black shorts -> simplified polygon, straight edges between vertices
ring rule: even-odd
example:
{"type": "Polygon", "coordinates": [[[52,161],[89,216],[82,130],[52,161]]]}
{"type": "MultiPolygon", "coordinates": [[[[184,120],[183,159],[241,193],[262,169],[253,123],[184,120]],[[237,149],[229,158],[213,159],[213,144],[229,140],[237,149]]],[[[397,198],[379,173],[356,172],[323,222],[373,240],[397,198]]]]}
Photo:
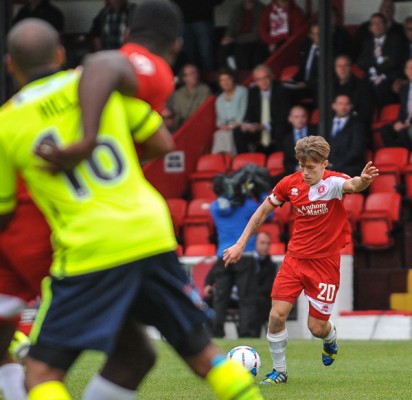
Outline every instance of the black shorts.
{"type": "Polygon", "coordinates": [[[57,348],[75,352],[87,349],[99,350],[110,354],[115,344],[117,336],[126,318],[131,317],[144,324],[155,326],[173,347],[179,348],[180,342],[208,321],[207,311],[191,279],[181,266],[175,252],[169,252],[106,270],[63,279],[49,278],[43,291],[43,301],[33,329],[33,354],[37,354],[36,347],[57,348]]]}

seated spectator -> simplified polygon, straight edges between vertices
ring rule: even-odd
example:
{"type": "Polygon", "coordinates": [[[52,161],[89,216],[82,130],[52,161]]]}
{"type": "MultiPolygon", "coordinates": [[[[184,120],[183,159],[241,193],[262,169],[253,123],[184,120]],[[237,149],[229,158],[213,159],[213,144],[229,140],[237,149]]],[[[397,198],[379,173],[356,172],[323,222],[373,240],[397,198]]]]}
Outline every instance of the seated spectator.
{"type": "Polygon", "coordinates": [[[406,62],[406,63],[404,72],[408,79],[408,83],[401,88],[400,93],[400,109],[398,117],[395,123],[384,126],[381,130],[381,134],[385,147],[405,147],[412,151],[412,132],[411,128],[412,110],[412,58],[406,62]]]}
{"type": "Polygon", "coordinates": [[[264,6],[259,0],[240,0],[233,6],[226,31],[220,43],[219,56],[219,63],[222,67],[227,65],[233,69],[246,70],[251,70],[257,65],[263,62],[268,55],[266,45],[260,40],[259,33],[259,22],[264,6]]]}
{"type": "Polygon", "coordinates": [[[338,23],[339,19],[337,7],[333,6],[332,9],[332,25],[333,35],[332,39],[333,45],[333,56],[335,57],[338,55],[346,55],[352,58],[354,55],[354,48],[353,39],[351,35],[346,28],[338,23]]]}
{"type": "Polygon", "coordinates": [[[282,178],[299,170],[299,166],[295,154],[295,146],[297,141],[302,138],[311,135],[318,135],[317,127],[312,125],[308,125],[309,116],[307,109],[300,105],[296,105],[291,108],[288,119],[289,123],[289,126],[286,132],[283,140],[281,149],[284,154],[284,159],[283,164],[284,168],[284,172],[273,177],[272,185],[275,186],[282,178]]]}
{"type": "Polygon", "coordinates": [[[399,36],[389,33],[387,29],[387,22],[386,17],[379,13],[374,13],[370,19],[370,30],[373,36],[366,38],[362,45],[360,54],[357,63],[361,69],[365,72],[365,78],[369,81],[372,86],[378,108],[388,104],[396,102],[397,98],[392,90],[392,84],[394,80],[400,77],[402,73],[402,66],[404,43],[399,40],[399,36]]]}
{"type": "Polygon", "coordinates": [[[160,113],[163,119],[164,123],[166,127],[170,132],[170,133],[174,133],[176,129],[175,117],[175,113],[171,107],[165,106],[161,113],[160,113]]]}
{"type": "Polygon", "coordinates": [[[226,152],[234,156],[236,153],[236,148],[233,136],[233,129],[237,128],[242,122],[245,114],[247,103],[247,89],[240,85],[236,84],[233,70],[225,68],[219,72],[218,81],[222,92],[217,98],[215,103],[216,117],[216,122],[217,130],[214,135],[214,139],[212,147],[212,153],[226,152]]]}
{"type": "Polygon", "coordinates": [[[274,81],[272,72],[267,65],[258,65],[253,71],[253,77],[256,84],[248,89],[248,96],[246,113],[244,120],[240,126],[234,130],[234,137],[237,150],[238,153],[253,152],[260,152],[268,154],[280,149],[281,144],[286,125],[289,108],[288,96],[282,88],[279,82],[274,81]]]}
{"type": "MultiPolygon", "coordinates": [[[[251,331],[251,337],[260,337],[262,327],[267,321],[271,305],[271,291],[273,283],[277,270],[277,265],[271,259],[270,254],[271,238],[268,233],[262,231],[256,235],[256,246],[253,254],[255,262],[256,286],[256,290],[255,294],[256,298],[255,319],[254,325],[255,329],[251,331]]],[[[209,272],[205,281],[205,287],[203,288],[204,300],[209,306],[213,308],[215,285],[218,278],[219,280],[219,265],[216,263],[209,272]]],[[[230,297],[227,308],[239,308],[239,291],[236,285],[232,285],[230,297]]]]}
{"type": "Polygon", "coordinates": [[[195,65],[204,72],[214,71],[215,65],[214,30],[215,26],[214,19],[214,8],[223,2],[223,0],[204,0],[200,1],[188,0],[173,0],[181,9],[184,18],[183,41],[183,54],[185,58],[185,62],[195,65]]]}
{"type": "Polygon", "coordinates": [[[300,53],[299,69],[295,76],[283,86],[291,90],[292,101],[294,105],[304,99],[309,98],[316,102],[317,100],[318,76],[318,64],[320,52],[319,51],[319,24],[315,21],[309,26],[309,33],[307,38],[302,45],[300,53]]]}
{"type": "Polygon", "coordinates": [[[18,11],[12,22],[13,25],[22,20],[28,18],[36,18],[44,20],[51,24],[61,35],[64,30],[64,22],[65,24],[64,16],[61,10],[52,4],[51,4],[49,0],[25,0],[23,5],[18,11]]]}
{"type": "Polygon", "coordinates": [[[332,105],[335,115],[332,126],[330,131],[329,142],[331,150],[329,157],[329,167],[334,170],[342,172],[352,177],[359,176],[365,165],[365,153],[367,146],[367,137],[365,125],[359,121],[352,114],[352,105],[349,97],[345,95],[338,95],[335,99],[332,105]]]}
{"type": "Polygon", "coordinates": [[[374,96],[370,85],[362,79],[356,77],[352,72],[352,63],[350,58],[346,55],[341,55],[335,58],[334,70],[333,93],[334,97],[341,94],[348,95],[353,106],[353,111],[359,120],[369,127],[372,121],[374,110],[374,96]]]}
{"type": "MultiPolygon", "coordinates": [[[[387,24],[387,33],[392,35],[396,35],[401,41],[404,40],[404,33],[402,24],[398,22],[394,19],[395,11],[395,2],[392,0],[382,0],[378,12],[382,14],[386,18],[387,24]]],[[[370,24],[370,19],[361,24],[358,29],[355,38],[355,60],[359,56],[363,42],[367,39],[371,37],[370,24]]]]}
{"type": "Polygon", "coordinates": [[[296,4],[294,0],[273,0],[270,4],[266,6],[262,13],[259,25],[259,31],[261,40],[267,44],[269,53],[273,53],[285,40],[292,36],[306,24],[305,16],[303,10],[296,4]]]}
{"type": "Polygon", "coordinates": [[[171,106],[175,113],[177,128],[178,128],[202,105],[211,93],[209,86],[200,82],[198,69],[195,65],[189,64],[185,64],[180,75],[183,86],[176,90],[171,100],[171,106]]]}
{"type": "Polygon", "coordinates": [[[129,14],[134,5],[128,2],[128,0],[108,0],[105,6],[97,15],[93,20],[90,35],[93,41],[93,50],[96,51],[120,48],[125,41],[127,29],[129,24],[129,14]]]}

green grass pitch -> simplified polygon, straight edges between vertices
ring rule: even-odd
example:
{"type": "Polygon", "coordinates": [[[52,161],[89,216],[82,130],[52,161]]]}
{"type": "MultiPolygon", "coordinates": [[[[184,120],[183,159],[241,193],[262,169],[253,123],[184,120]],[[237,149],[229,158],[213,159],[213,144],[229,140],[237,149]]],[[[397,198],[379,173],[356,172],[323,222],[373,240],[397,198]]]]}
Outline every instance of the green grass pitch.
{"type": "MultiPolygon", "coordinates": [[[[321,340],[289,340],[287,355],[289,379],[288,383],[276,386],[260,386],[264,399],[311,400],[323,399],[344,400],[412,400],[412,341],[360,341],[340,340],[338,357],[333,366],[324,367],[321,361],[321,340]]],[[[206,384],[200,379],[194,376],[191,372],[167,345],[161,341],[155,341],[158,351],[158,360],[155,368],[140,388],[138,400],[155,400],[210,400],[215,398],[206,384]]],[[[74,400],[81,400],[81,394],[88,381],[103,362],[103,355],[91,352],[87,352],[81,357],[68,375],[67,384],[74,400]]],[[[220,339],[215,342],[226,352],[238,345],[248,345],[254,347],[260,354],[262,361],[262,367],[256,379],[257,384],[271,368],[271,361],[266,340],[262,339],[220,339]]]]}

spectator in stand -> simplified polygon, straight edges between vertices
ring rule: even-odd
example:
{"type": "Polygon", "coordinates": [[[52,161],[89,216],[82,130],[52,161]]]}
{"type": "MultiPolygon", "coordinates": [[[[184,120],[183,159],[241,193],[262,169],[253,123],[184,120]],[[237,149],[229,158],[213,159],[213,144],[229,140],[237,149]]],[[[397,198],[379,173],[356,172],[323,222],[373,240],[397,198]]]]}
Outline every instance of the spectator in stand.
{"type": "Polygon", "coordinates": [[[234,156],[236,153],[236,148],[233,136],[233,129],[237,128],[242,123],[246,111],[247,101],[247,89],[240,85],[236,84],[234,72],[227,67],[219,71],[218,81],[222,92],[217,98],[215,103],[216,117],[216,122],[217,130],[214,135],[214,139],[212,147],[212,153],[226,152],[234,156]]]}
{"type": "Polygon", "coordinates": [[[272,72],[268,66],[263,64],[257,66],[253,71],[253,77],[256,84],[248,89],[248,97],[245,118],[241,125],[234,130],[234,137],[237,150],[238,153],[253,152],[260,152],[268,154],[280,149],[283,135],[285,131],[289,106],[288,95],[282,88],[279,82],[274,81],[272,72]]]}
{"type": "Polygon", "coordinates": [[[338,95],[335,99],[332,107],[335,113],[333,124],[328,141],[331,148],[329,159],[329,167],[334,170],[337,170],[351,176],[356,176],[360,174],[365,164],[365,153],[367,146],[367,139],[366,128],[364,124],[358,121],[356,117],[352,115],[352,105],[349,96],[345,95],[338,95]]]}
{"type": "Polygon", "coordinates": [[[93,50],[96,51],[113,49],[117,49],[121,47],[125,41],[126,37],[126,33],[129,25],[129,19],[130,11],[135,6],[127,1],[129,0],[108,0],[105,6],[97,15],[93,20],[90,35],[93,41],[93,50]]]}
{"type": "Polygon", "coordinates": [[[299,67],[298,71],[291,81],[286,83],[285,87],[291,90],[291,95],[293,104],[299,103],[302,99],[309,98],[317,102],[318,73],[319,49],[319,25],[316,21],[310,24],[308,39],[303,44],[301,48],[299,67]]]}
{"type": "Polygon", "coordinates": [[[227,28],[220,44],[219,59],[219,63],[222,67],[227,66],[241,70],[250,70],[264,61],[268,54],[266,45],[260,40],[259,33],[259,22],[264,6],[259,0],[240,0],[233,6],[227,28]]]}
{"type": "Polygon", "coordinates": [[[402,86],[400,93],[400,109],[398,117],[395,123],[385,126],[380,130],[385,147],[405,147],[412,151],[412,132],[411,128],[412,110],[412,58],[406,62],[406,63],[404,72],[408,79],[408,83],[402,86]]]}
{"type": "Polygon", "coordinates": [[[379,107],[396,102],[397,98],[392,90],[392,84],[394,80],[400,77],[402,73],[402,64],[404,48],[404,44],[396,34],[388,33],[387,28],[387,21],[384,15],[380,13],[374,13],[370,19],[370,30],[372,35],[363,42],[360,54],[357,63],[361,69],[365,72],[365,78],[371,83],[376,100],[376,105],[379,107]]]}
{"type": "MultiPolygon", "coordinates": [[[[254,323],[255,329],[251,337],[260,337],[262,326],[267,322],[268,316],[271,306],[271,300],[270,298],[272,285],[277,271],[277,265],[271,260],[270,253],[270,247],[272,242],[270,234],[263,230],[256,235],[256,247],[253,254],[256,270],[256,290],[255,294],[256,298],[255,322],[254,323]]],[[[213,308],[214,295],[216,282],[219,276],[219,265],[217,262],[209,272],[205,281],[205,286],[203,290],[204,296],[204,301],[213,308]]],[[[239,295],[237,286],[233,284],[227,308],[239,308],[239,295]]]]}
{"type": "Polygon", "coordinates": [[[61,10],[52,4],[51,4],[49,0],[25,0],[24,2],[25,4],[19,9],[12,22],[13,25],[22,20],[28,18],[38,18],[48,22],[61,34],[63,33],[64,29],[64,22],[65,24],[64,16],[61,10]]]}
{"type": "Polygon", "coordinates": [[[169,132],[174,133],[176,129],[175,116],[174,110],[170,107],[169,106],[165,106],[161,113],[160,113],[163,119],[165,125],[169,132]]]}
{"type": "Polygon", "coordinates": [[[204,0],[200,1],[186,0],[173,0],[180,8],[184,17],[183,48],[183,52],[186,57],[186,62],[196,65],[203,71],[211,71],[215,68],[214,28],[214,8],[223,2],[223,0],[204,0]]]}
{"type": "Polygon", "coordinates": [[[313,125],[308,125],[309,115],[308,110],[304,107],[300,105],[296,105],[291,108],[288,119],[289,125],[283,140],[281,149],[284,154],[284,159],[283,164],[284,168],[284,172],[273,177],[272,185],[275,186],[282,178],[299,170],[298,162],[295,156],[295,147],[298,140],[310,135],[318,135],[317,127],[313,125]]]}
{"type": "Polygon", "coordinates": [[[194,64],[185,64],[180,75],[183,86],[176,90],[171,100],[171,106],[175,112],[177,128],[181,126],[205,101],[211,93],[210,87],[199,81],[199,70],[194,64]]]}
{"type": "Polygon", "coordinates": [[[356,77],[352,72],[352,62],[349,56],[345,55],[340,55],[335,59],[334,68],[334,85],[333,87],[334,97],[341,94],[348,95],[354,108],[351,110],[355,113],[359,121],[363,122],[368,129],[372,121],[374,109],[374,96],[370,85],[362,79],[356,77]]]}
{"type": "MultiPolygon", "coordinates": [[[[394,19],[395,11],[395,4],[393,0],[382,0],[378,12],[382,14],[386,18],[387,22],[387,33],[393,34],[399,37],[399,40],[404,40],[405,37],[402,24],[398,22],[394,19]]],[[[359,56],[363,42],[367,39],[371,37],[370,26],[370,20],[367,20],[360,25],[356,34],[355,39],[355,58],[359,56]]]]}
{"type": "MultiPolygon", "coordinates": [[[[404,31],[406,38],[404,55],[405,61],[412,59],[412,16],[410,16],[405,19],[404,26],[404,31]]],[[[407,84],[409,82],[407,77],[406,76],[402,76],[402,77],[395,80],[392,86],[393,91],[396,93],[400,93],[400,91],[403,85],[407,84]]]]}
{"type": "Polygon", "coordinates": [[[305,16],[303,10],[296,4],[294,0],[274,0],[264,8],[259,25],[259,31],[261,40],[267,44],[269,52],[272,53],[287,39],[292,36],[306,24],[305,16]]]}
{"type": "Polygon", "coordinates": [[[353,57],[354,53],[354,48],[353,39],[351,35],[348,30],[339,23],[340,20],[337,8],[334,5],[332,8],[332,19],[333,39],[332,37],[333,43],[333,55],[335,56],[343,54],[353,57]]]}

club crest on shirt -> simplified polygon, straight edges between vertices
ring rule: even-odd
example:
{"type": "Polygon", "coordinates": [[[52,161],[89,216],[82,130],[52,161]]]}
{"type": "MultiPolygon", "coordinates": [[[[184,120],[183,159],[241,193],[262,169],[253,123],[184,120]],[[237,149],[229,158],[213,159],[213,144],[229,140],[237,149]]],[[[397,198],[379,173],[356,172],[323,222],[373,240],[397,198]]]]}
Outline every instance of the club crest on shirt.
{"type": "Polygon", "coordinates": [[[319,185],[317,189],[317,193],[320,195],[324,194],[326,191],[326,186],[324,184],[320,184],[322,185],[319,185]]]}
{"type": "Polygon", "coordinates": [[[294,187],[292,188],[291,189],[291,196],[297,196],[298,194],[298,188],[294,187]]]}

